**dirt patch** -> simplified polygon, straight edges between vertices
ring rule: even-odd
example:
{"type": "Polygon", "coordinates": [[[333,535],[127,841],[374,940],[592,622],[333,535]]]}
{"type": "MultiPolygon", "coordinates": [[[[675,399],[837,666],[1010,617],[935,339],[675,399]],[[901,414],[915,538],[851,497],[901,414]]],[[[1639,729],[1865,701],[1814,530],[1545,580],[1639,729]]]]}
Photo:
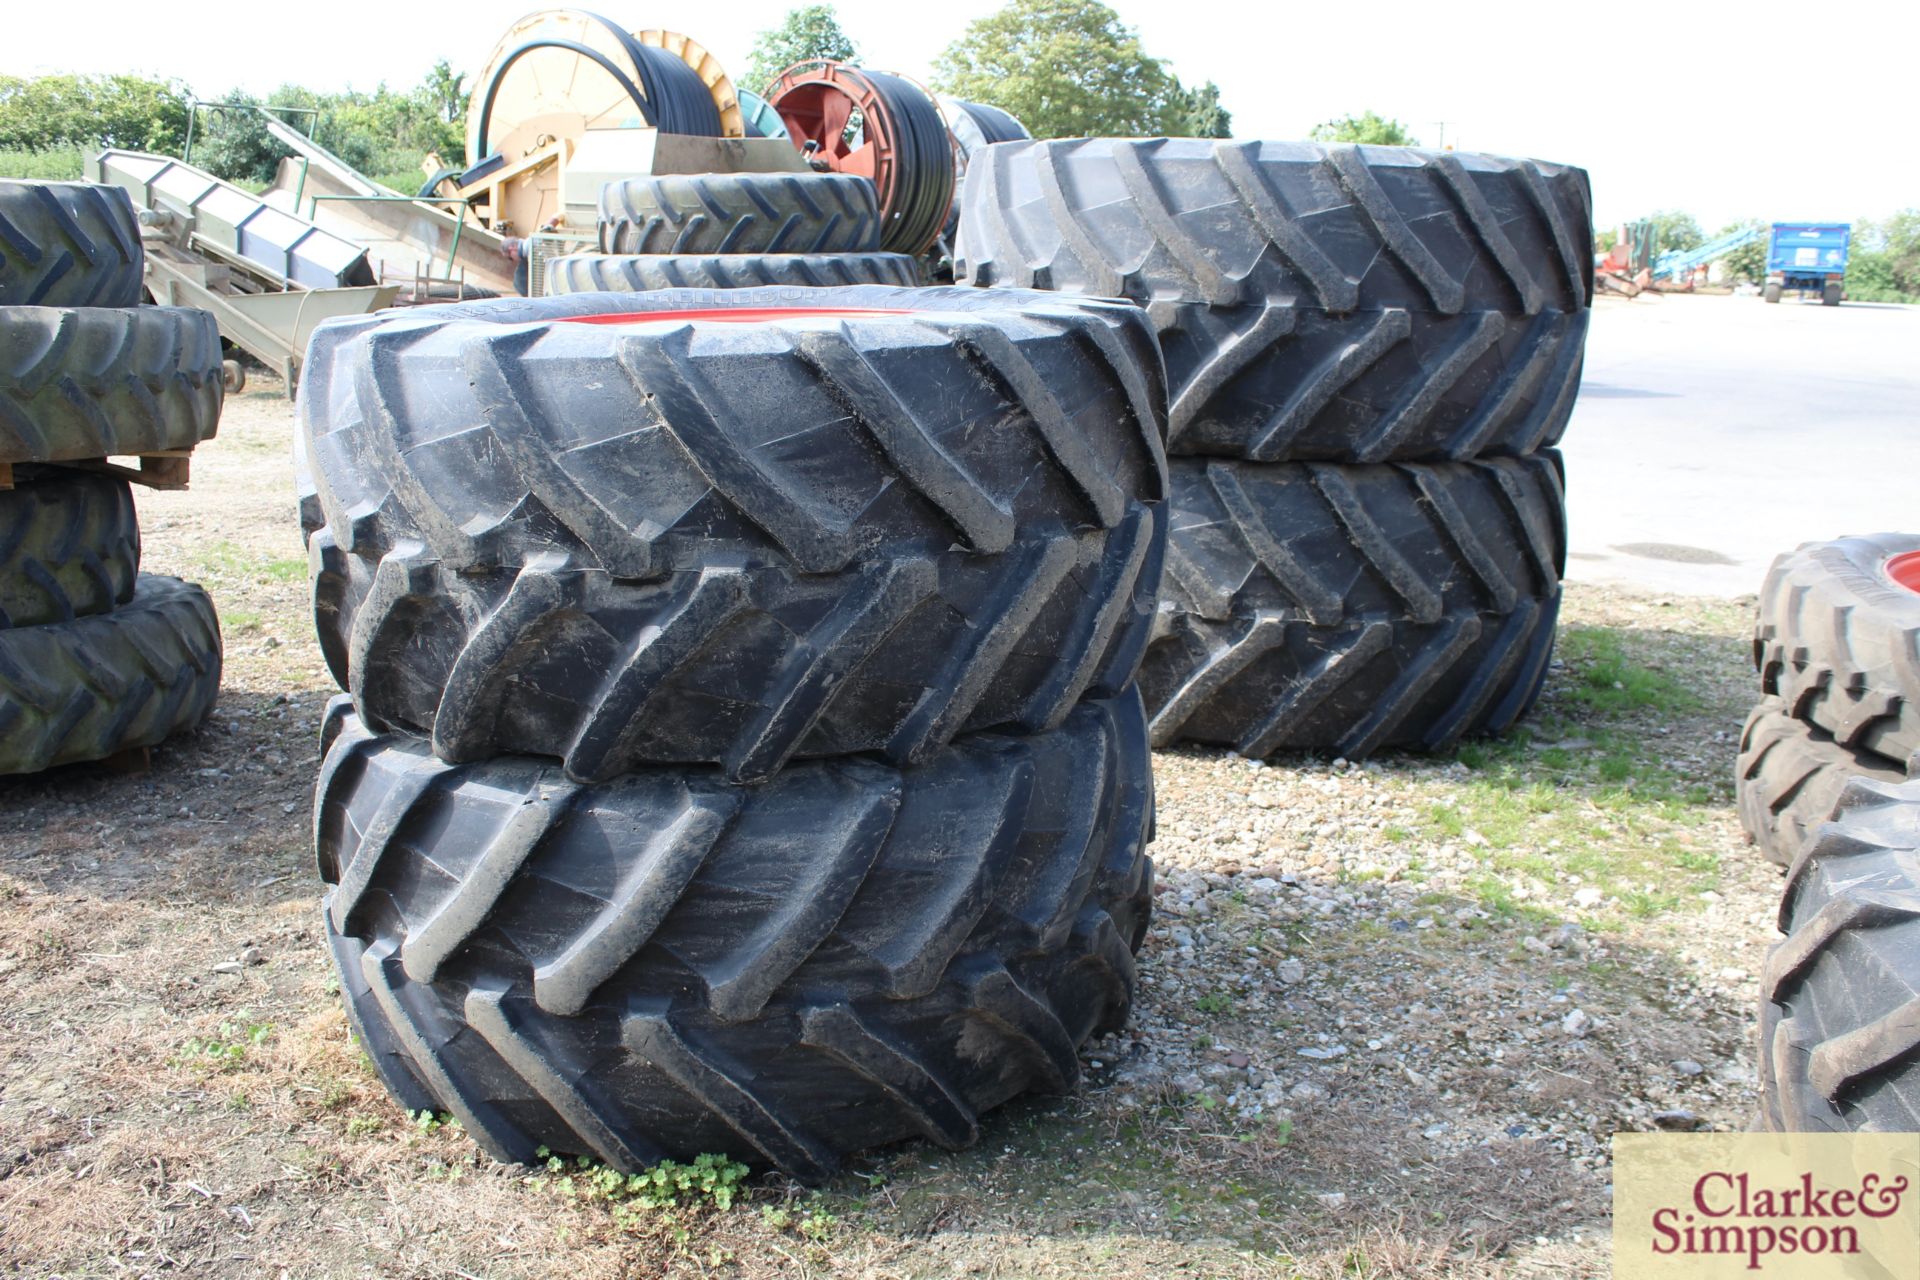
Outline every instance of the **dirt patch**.
{"type": "Polygon", "coordinates": [[[308,822],[320,713],[334,690],[312,636],[289,464],[289,405],[269,389],[235,397],[186,494],[139,494],[149,569],[206,583],[226,624],[227,682],[212,724],[159,750],[144,776],[80,767],[0,784],[0,1253],[14,1270],[65,1275],[840,1275],[1603,1276],[1608,1268],[1608,1136],[1659,1124],[1740,1127],[1753,1109],[1752,1007],[1779,878],[1743,842],[1730,803],[1735,736],[1752,693],[1742,606],[1569,586],[1558,665],[1524,732],[1436,757],[1255,762],[1188,749],[1158,755],[1160,888],[1135,1021],[1087,1051],[1087,1085],[1073,1098],[1024,1100],[986,1119],[978,1147],[953,1155],[915,1143],[877,1154],[819,1193],[762,1177],[735,1206],[619,1213],[526,1170],[496,1167],[441,1118],[405,1116],[386,1098],[348,1034],[319,930],[308,822]]]}

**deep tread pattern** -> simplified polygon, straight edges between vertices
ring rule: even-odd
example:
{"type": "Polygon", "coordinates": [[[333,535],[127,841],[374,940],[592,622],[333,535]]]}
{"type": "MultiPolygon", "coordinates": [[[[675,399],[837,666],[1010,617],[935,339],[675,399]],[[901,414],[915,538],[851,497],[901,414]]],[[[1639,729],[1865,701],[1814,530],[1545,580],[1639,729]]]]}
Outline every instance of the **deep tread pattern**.
{"type": "Polygon", "coordinates": [[[0,306],[95,307],[132,307],[143,301],[144,256],[133,204],[128,193],[116,187],[78,182],[43,182],[0,179],[0,306]]]}
{"type": "MultiPolygon", "coordinates": [[[[781,564],[825,574],[907,546],[992,553],[1038,521],[1115,528],[1131,499],[1158,502],[1164,494],[1164,383],[1152,334],[1139,310],[1123,304],[1012,292],[864,287],[809,290],[802,304],[830,315],[745,325],[703,320],[635,325],[567,324],[569,318],[630,312],[632,299],[606,293],[451,305],[321,325],[310,348],[300,399],[302,451],[338,545],[373,555],[412,539],[454,569],[516,566],[555,549],[622,577],[651,578],[704,567],[722,548],[737,564],[781,564]],[[907,310],[908,315],[831,314],[845,308],[907,310]]],[[[650,293],[648,311],[795,307],[792,289],[650,293]]]]}
{"type": "Polygon", "coordinates": [[[0,775],[37,772],[58,765],[103,759],[129,749],[152,746],[202,723],[215,705],[221,674],[221,640],[213,605],[201,587],[169,578],[141,575],[132,600],[118,609],[68,623],[0,630],[0,775]]]}
{"type": "Polygon", "coordinates": [[[1140,677],[1157,746],[1184,740],[1226,745],[1254,758],[1292,749],[1330,750],[1353,759],[1390,745],[1437,749],[1465,734],[1500,733],[1528,710],[1544,679],[1553,641],[1565,547],[1564,508],[1557,454],[1440,464],[1255,464],[1178,459],[1172,464],[1174,519],[1159,618],[1140,677]]]}
{"type": "Polygon", "coordinates": [[[727,786],[713,770],[644,770],[583,789],[537,759],[511,758],[448,768],[417,739],[370,735],[339,699],[316,799],[316,847],[331,892],[325,920],[356,1031],[402,1106],[452,1111],[484,1149],[502,1160],[531,1160],[539,1147],[594,1156],[623,1171],[711,1150],[816,1180],[832,1173],[845,1153],[917,1135],[954,1148],[974,1140],[978,1115],[1028,1089],[1070,1090],[1078,1077],[1077,1046],[1125,1023],[1151,891],[1151,774],[1143,710],[1134,695],[1083,702],[1057,731],[1021,738],[973,734],[916,769],[896,770],[858,757],[795,765],[753,790],[727,786]]]}
{"type": "Polygon", "coordinates": [[[1813,832],[1830,819],[1847,782],[1857,776],[1890,783],[1904,779],[1905,771],[1880,757],[1847,748],[1822,731],[1791,715],[1782,699],[1767,698],[1758,703],[1744,726],[1735,773],[1737,809],[1746,832],[1768,861],[1791,866],[1813,832]]]}
{"type": "Polygon", "coordinates": [[[67,461],[190,448],[215,434],[224,394],[221,347],[215,318],[209,312],[188,308],[145,306],[124,308],[0,307],[0,463],[67,461]]]}
{"type": "Polygon", "coordinates": [[[1589,312],[1544,311],[1531,317],[1483,311],[1447,316],[1393,309],[1342,315],[1311,308],[1278,305],[1222,309],[1183,304],[1154,308],[1171,383],[1169,452],[1275,461],[1294,459],[1364,462],[1419,458],[1461,460],[1489,454],[1520,455],[1556,444],[1564,432],[1577,393],[1589,312]]]}
{"type": "Polygon", "coordinates": [[[1763,1122],[1773,1131],[1913,1133],[1920,1130],[1920,780],[1894,783],[1861,778],[1848,783],[1831,821],[1814,835],[1790,871],[1778,921],[1786,938],[1772,949],[1762,970],[1759,1058],[1763,1122]]]}
{"type": "MultiPolygon", "coordinates": [[[[910,764],[964,731],[1005,725],[1034,733],[1057,725],[1079,698],[1115,696],[1130,681],[1148,639],[1165,548],[1164,393],[1150,331],[1131,306],[977,290],[820,290],[819,306],[908,307],[910,316],[836,316],[776,325],[525,325],[517,319],[617,312],[633,304],[610,294],[438,309],[320,330],[303,380],[300,458],[320,642],[336,677],[375,728],[429,735],[443,758],[463,762],[509,751],[557,756],[580,781],[603,780],[641,763],[720,763],[734,780],[764,779],[790,759],[862,751],[910,764]]],[[[787,289],[651,294],[648,305],[790,302],[787,289]]]]}
{"type": "Polygon", "coordinates": [[[14,472],[15,489],[0,491],[0,629],[71,621],[79,617],[106,612],[131,599],[139,567],[140,541],[133,499],[126,480],[56,468],[20,468],[14,472]]]}
{"type": "Polygon", "coordinates": [[[1891,533],[1806,544],[1774,561],[1760,596],[1753,654],[1765,693],[1783,698],[1792,714],[1813,724],[1845,746],[1903,765],[1920,751],[1920,594],[1895,584],[1883,569],[1890,557],[1920,550],[1920,535],[1891,533]]]}
{"type": "Polygon", "coordinates": [[[1004,725],[1033,733],[1057,726],[1081,697],[1114,697],[1129,683],[1151,629],[1165,541],[1165,505],[1136,503],[1114,531],[1039,530],[990,558],[956,550],[881,560],[855,573],[823,576],[721,566],[642,583],[572,566],[562,557],[539,558],[518,569],[453,573],[409,542],[377,559],[349,553],[323,528],[310,538],[316,629],[334,674],[375,729],[428,735],[443,759],[468,762],[511,751],[558,757],[580,781],[603,781],[643,763],[714,762],[737,782],[764,779],[792,759],[869,752],[901,765],[923,759],[958,733],[1004,725]]]}
{"type": "Polygon", "coordinates": [[[1095,139],[1003,145],[986,153],[965,193],[956,275],[962,282],[1128,297],[1148,307],[1165,349],[1172,394],[1169,453],[1274,460],[1357,462],[1524,454],[1556,443],[1565,427],[1579,380],[1592,282],[1584,251],[1591,208],[1586,175],[1574,168],[1487,156],[1299,143],[1095,139]]]}
{"type": "Polygon", "coordinates": [[[1423,623],[1457,610],[1508,612],[1520,599],[1548,594],[1564,570],[1564,501],[1556,453],[1462,463],[1347,466],[1319,463],[1264,465],[1180,458],[1170,466],[1175,511],[1163,599],[1180,610],[1222,621],[1260,607],[1327,626],[1356,618],[1405,614],[1423,623]]]}
{"type": "Polygon", "coordinates": [[[1261,141],[1081,139],[1001,144],[971,171],[987,179],[967,184],[956,276],[975,285],[1029,287],[1227,306],[1281,297],[1335,313],[1396,308],[1452,314],[1488,309],[1522,315],[1582,309],[1591,302],[1591,272],[1577,248],[1591,241],[1591,198],[1584,170],[1536,161],[1402,148],[1261,141]]]}
{"type": "Polygon", "coordinates": [[[916,259],[903,253],[846,253],[676,254],[580,254],[557,258],[548,265],[548,289],[551,294],[590,292],[643,292],[670,289],[724,289],[766,287],[818,288],[872,285],[915,287],[920,284],[916,259]]]}
{"type": "Polygon", "coordinates": [[[599,247],[603,253],[664,255],[868,253],[880,249],[881,226],[873,183],[863,176],[831,173],[735,173],[637,177],[603,184],[598,207],[599,247]]]}

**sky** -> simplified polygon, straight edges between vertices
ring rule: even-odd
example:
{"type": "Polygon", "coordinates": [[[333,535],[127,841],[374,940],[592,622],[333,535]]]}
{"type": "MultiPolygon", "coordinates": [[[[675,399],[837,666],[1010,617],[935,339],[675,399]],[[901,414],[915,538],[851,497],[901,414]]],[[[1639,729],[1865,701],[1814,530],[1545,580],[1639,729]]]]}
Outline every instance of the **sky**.
{"type": "MultiPolygon", "coordinates": [[[[1737,219],[1796,220],[1875,218],[1920,203],[1920,165],[1912,140],[1911,51],[1920,46],[1920,5],[1910,0],[1861,0],[1849,5],[1671,0],[1658,6],[1411,0],[1288,5],[1237,0],[1108,0],[1185,82],[1216,81],[1238,138],[1300,138],[1319,120],[1369,110],[1407,122],[1423,143],[1474,150],[1578,164],[1590,170],[1600,226],[1672,207],[1692,212],[1709,232],[1737,219]],[[1842,54],[1829,53],[1827,14],[1846,37],[1842,54]],[[1886,50],[1886,73],[1875,77],[1869,53],[1886,50]]],[[[529,0],[454,0],[439,5],[370,0],[256,3],[213,20],[157,20],[151,1],[91,0],[84,25],[58,4],[17,4],[9,15],[0,73],[133,72],[181,79],[206,96],[235,87],[262,94],[288,81],[320,89],[414,85],[440,56],[462,71],[476,70],[529,0]]],[[[836,0],[841,22],[869,67],[926,77],[937,53],[1002,0],[836,0]]],[[[592,10],[639,27],[678,29],[712,50],[729,69],[744,68],[756,32],[776,25],[796,0],[656,0],[624,5],[596,0],[592,10]]]]}

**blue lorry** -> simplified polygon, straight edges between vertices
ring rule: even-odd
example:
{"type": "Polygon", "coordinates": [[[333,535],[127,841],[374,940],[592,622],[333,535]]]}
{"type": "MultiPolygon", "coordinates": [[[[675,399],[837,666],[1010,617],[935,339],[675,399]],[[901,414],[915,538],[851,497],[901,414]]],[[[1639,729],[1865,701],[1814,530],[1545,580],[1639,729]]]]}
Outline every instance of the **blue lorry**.
{"type": "Polygon", "coordinates": [[[1850,241],[1850,224],[1798,223],[1773,223],[1769,240],[1763,294],[1766,303],[1779,303],[1785,290],[1795,290],[1804,295],[1818,290],[1823,305],[1836,306],[1841,302],[1850,241]]]}

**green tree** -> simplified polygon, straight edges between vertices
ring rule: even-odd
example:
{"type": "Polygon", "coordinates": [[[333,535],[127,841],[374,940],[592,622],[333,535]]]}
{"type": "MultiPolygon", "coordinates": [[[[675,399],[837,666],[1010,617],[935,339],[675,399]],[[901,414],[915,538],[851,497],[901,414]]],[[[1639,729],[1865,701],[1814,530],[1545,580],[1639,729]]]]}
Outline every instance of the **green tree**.
{"type": "Polygon", "coordinates": [[[200,109],[191,163],[231,182],[257,187],[271,181],[284,149],[268,132],[266,120],[258,109],[261,100],[235,89],[220,100],[224,109],[200,109]]]}
{"type": "MultiPolygon", "coordinates": [[[[1758,284],[1764,282],[1768,238],[1764,233],[1730,251],[1723,258],[1729,280],[1758,284]]],[[[1718,235],[1725,236],[1750,228],[1764,226],[1758,219],[1745,219],[1726,225],[1718,235]]]]}
{"type": "MultiPolygon", "coordinates": [[[[442,60],[411,93],[398,93],[382,85],[371,93],[351,90],[336,94],[322,94],[301,86],[283,85],[269,96],[268,106],[318,109],[310,129],[315,140],[359,171],[375,178],[397,175],[409,193],[419,186],[417,172],[427,152],[438,154],[446,165],[460,165],[464,156],[464,106],[448,115],[448,94],[462,77],[452,75],[442,60]]],[[[307,117],[290,115],[285,118],[305,130],[307,117]]]]}
{"type": "Polygon", "coordinates": [[[1186,93],[1161,60],[1146,54],[1135,31],[1123,24],[1115,11],[1097,0],[1012,0],[1003,9],[970,24],[964,34],[935,61],[935,87],[956,97],[998,106],[1022,121],[1036,138],[1161,135],[1186,110],[1186,93]]]}
{"type": "Polygon", "coordinates": [[[1697,248],[1705,242],[1704,232],[1693,215],[1677,210],[1659,210],[1645,218],[1654,225],[1653,252],[1655,256],[1668,251],[1677,250],[1683,251],[1697,248]]]}
{"type": "Polygon", "coordinates": [[[462,87],[466,76],[453,71],[447,59],[438,59],[421,86],[421,91],[436,108],[443,122],[464,125],[471,93],[462,87]]]}
{"type": "Polygon", "coordinates": [[[185,138],[190,92],[176,80],[158,81],[130,75],[53,75],[29,78],[0,76],[0,149],[38,151],[61,147],[111,147],[176,154],[185,138]]]}
{"type": "Polygon", "coordinates": [[[1210,80],[1195,88],[1183,90],[1173,104],[1173,118],[1167,121],[1165,131],[1168,135],[1206,138],[1231,138],[1231,113],[1221,105],[1219,87],[1210,80]]]}
{"type": "Polygon", "coordinates": [[[826,4],[813,4],[789,11],[780,27],[758,33],[751,55],[748,75],[751,89],[761,93],[776,80],[782,71],[797,63],[814,59],[831,59],[846,62],[858,62],[857,48],[840,27],[833,6],[826,4]]]}
{"type": "Polygon", "coordinates": [[[1920,208],[1909,208],[1898,211],[1882,222],[1872,225],[1878,243],[1887,256],[1905,292],[1920,293],[1920,208]]]}
{"type": "Polygon", "coordinates": [[[1386,119],[1369,110],[1357,116],[1349,115],[1326,121],[1313,127],[1308,136],[1314,141],[1399,146],[1419,146],[1418,142],[1407,125],[1395,119],[1386,119]]]}
{"type": "Polygon", "coordinates": [[[1853,222],[1845,287],[1848,298],[1863,301],[1906,303],[1920,302],[1920,209],[1905,209],[1880,222],[1864,219],[1853,222]]]}

